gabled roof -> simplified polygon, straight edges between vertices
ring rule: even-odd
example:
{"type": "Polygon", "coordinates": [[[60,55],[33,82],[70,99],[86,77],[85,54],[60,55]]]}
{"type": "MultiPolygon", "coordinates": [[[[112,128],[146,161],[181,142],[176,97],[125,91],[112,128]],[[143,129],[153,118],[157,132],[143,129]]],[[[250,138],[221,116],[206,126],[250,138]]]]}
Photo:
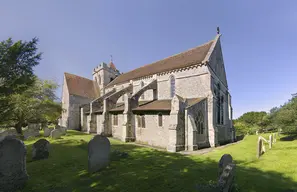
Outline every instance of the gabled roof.
{"type": "Polygon", "coordinates": [[[94,81],[83,77],[68,73],[65,72],[64,75],[66,80],[67,88],[68,86],[69,95],[73,95],[94,99],[100,96],[100,93],[99,88],[96,82],[94,81]]]}
{"type": "Polygon", "coordinates": [[[211,47],[211,46],[215,41],[216,40],[212,40],[200,46],[191,49],[186,51],[158,61],[151,64],[146,65],[136,69],[120,75],[110,83],[106,86],[109,87],[118,84],[124,83],[129,81],[135,79],[142,77],[172,70],[191,66],[197,64],[202,63],[202,62],[206,57],[211,47]]]}

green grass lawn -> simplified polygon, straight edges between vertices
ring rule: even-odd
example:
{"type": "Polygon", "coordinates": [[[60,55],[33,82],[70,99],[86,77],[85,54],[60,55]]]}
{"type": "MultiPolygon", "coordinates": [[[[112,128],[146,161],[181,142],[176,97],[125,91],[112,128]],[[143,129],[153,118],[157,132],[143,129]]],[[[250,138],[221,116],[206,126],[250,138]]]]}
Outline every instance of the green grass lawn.
{"type": "Polygon", "coordinates": [[[36,161],[31,161],[31,150],[32,144],[38,139],[25,141],[28,150],[27,157],[27,170],[30,178],[23,192],[62,192],[95,191],[134,192],[150,191],[154,192],[175,191],[179,192],[184,191],[195,191],[195,185],[199,183],[206,183],[211,180],[215,181],[217,178],[217,173],[218,161],[223,154],[228,153],[232,155],[237,165],[236,172],[236,182],[240,191],[257,191],[261,192],[268,191],[282,191],[286,189],[293,189],[297,188],[297,140],[293,141],[277,141],[272,150],[266,146],[267,152],[259,159],[256,158],[256,150],[257,136],[249,136],[239,143],[234,145],[228,146],[222,149],[216,149],[209,153],[202,155],[185,156],[177,153],[170,153],[125,143],[110,138],[113,150],[120,150],[128,153],[129,157],[124,159],[111,161],[110,166],[100,172],[93,174],[87,173],[87,143],[93,136],[74,131],[70,131],[62,139],[54,140],[47,138],[51,143],[50,157],[46,160],[36,161]]]}

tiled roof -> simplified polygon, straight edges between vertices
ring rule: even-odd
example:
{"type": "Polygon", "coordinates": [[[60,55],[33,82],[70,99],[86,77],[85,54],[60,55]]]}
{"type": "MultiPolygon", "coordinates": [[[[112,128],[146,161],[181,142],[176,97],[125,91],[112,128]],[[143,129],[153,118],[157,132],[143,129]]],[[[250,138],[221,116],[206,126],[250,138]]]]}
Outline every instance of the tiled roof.
{"type": "Polygon", "coordinates": [[[149,101],[145,103],[142,104],[138,104],[140,105],[136,108],[131,110],[136,111],[170,111],[171,109],[171,100],[152,100],[154,101],[149,101]]]}
{"type": "Polygon", "coordinates": [[[99,97],[100,93],[99,88],[96,82],[92,80],[82,77],[72,74],[68,73],[64,73],[65,76],[68,89],[70,95],[75,95],[92,99],[99,97]]]}
{"type": "Polygon", "coordinates": [[[124,83],[134,79],[163,72],[181,68],[190,66],[201,63],[205,58],[214,40],[212,40],[202,45],[186,51],[175,55],[153,63],[152,64],[146,65],[136,69],[120,75],[110,83],[106,86],[109,87],[118,84],[124,83]]]}

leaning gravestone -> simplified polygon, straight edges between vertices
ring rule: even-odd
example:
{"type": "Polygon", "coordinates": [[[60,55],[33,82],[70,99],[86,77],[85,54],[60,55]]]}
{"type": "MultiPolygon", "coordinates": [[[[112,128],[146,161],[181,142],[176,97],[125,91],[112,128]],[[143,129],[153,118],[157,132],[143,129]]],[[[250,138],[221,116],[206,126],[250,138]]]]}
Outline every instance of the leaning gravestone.
{"type": "Polygon", "coordinates": [[[257,147],[257,158],[260,158],[261,154],[262,156],[263,150],[263,141],[264,140],[260,139],[260,137],[258,138],[257,147]]]}
{"type": "Polygon", "coordinates": [[[88,171],[91,173],[98,171],[108,166],[110,159],[110,144],[109,140],[105,137],[100,135],[97,135],[93,137],[88,144],[88,171]]]}
{"type": "Polygon", "coordinates": [[[13,192],[24,187],[25,184],[29,177],[26,170],[26,148],[23,142],[20,140],[10,136],[6,136],[5,138],[0,141],[0,191],[3,192],[13,192]]]}
{"type": "Polygon", "coordinates": [[[49,149],[50,145],[49,141],[48,141],[45,139],[41,139],[37,141],[33,144],[32,151],[32,159],[34,160],[47,159],[49,156],[49,149]]]}
{"type": "Polygon", "coordinates": [[[219,178],[223,172],[223,171],[227,165],[232,163],[233,161],[232,156],[229,154],[224,154],[221,158],[218,165],[218,172],[219,178]]]}
{"type": "Polygon", "coordinates": [[[57,139],[61,138],[62,134],[60,130],[59,129],[55,129],[51,131],[50,136],[51,138],[56,139],[57,139]]]}

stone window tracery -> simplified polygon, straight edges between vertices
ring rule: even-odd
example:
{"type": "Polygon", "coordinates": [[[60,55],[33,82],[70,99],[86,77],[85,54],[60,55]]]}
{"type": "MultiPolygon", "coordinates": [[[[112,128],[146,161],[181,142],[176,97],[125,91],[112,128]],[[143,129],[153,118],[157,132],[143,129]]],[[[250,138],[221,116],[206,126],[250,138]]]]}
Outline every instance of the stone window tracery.
{"type": "Polygon", "coordinates": [[[204,117],[202,112],[200,111],[199,111],[197,116],[195,120],[195,122],[197,129],[198,134],[204,134],[204,117]]]}

